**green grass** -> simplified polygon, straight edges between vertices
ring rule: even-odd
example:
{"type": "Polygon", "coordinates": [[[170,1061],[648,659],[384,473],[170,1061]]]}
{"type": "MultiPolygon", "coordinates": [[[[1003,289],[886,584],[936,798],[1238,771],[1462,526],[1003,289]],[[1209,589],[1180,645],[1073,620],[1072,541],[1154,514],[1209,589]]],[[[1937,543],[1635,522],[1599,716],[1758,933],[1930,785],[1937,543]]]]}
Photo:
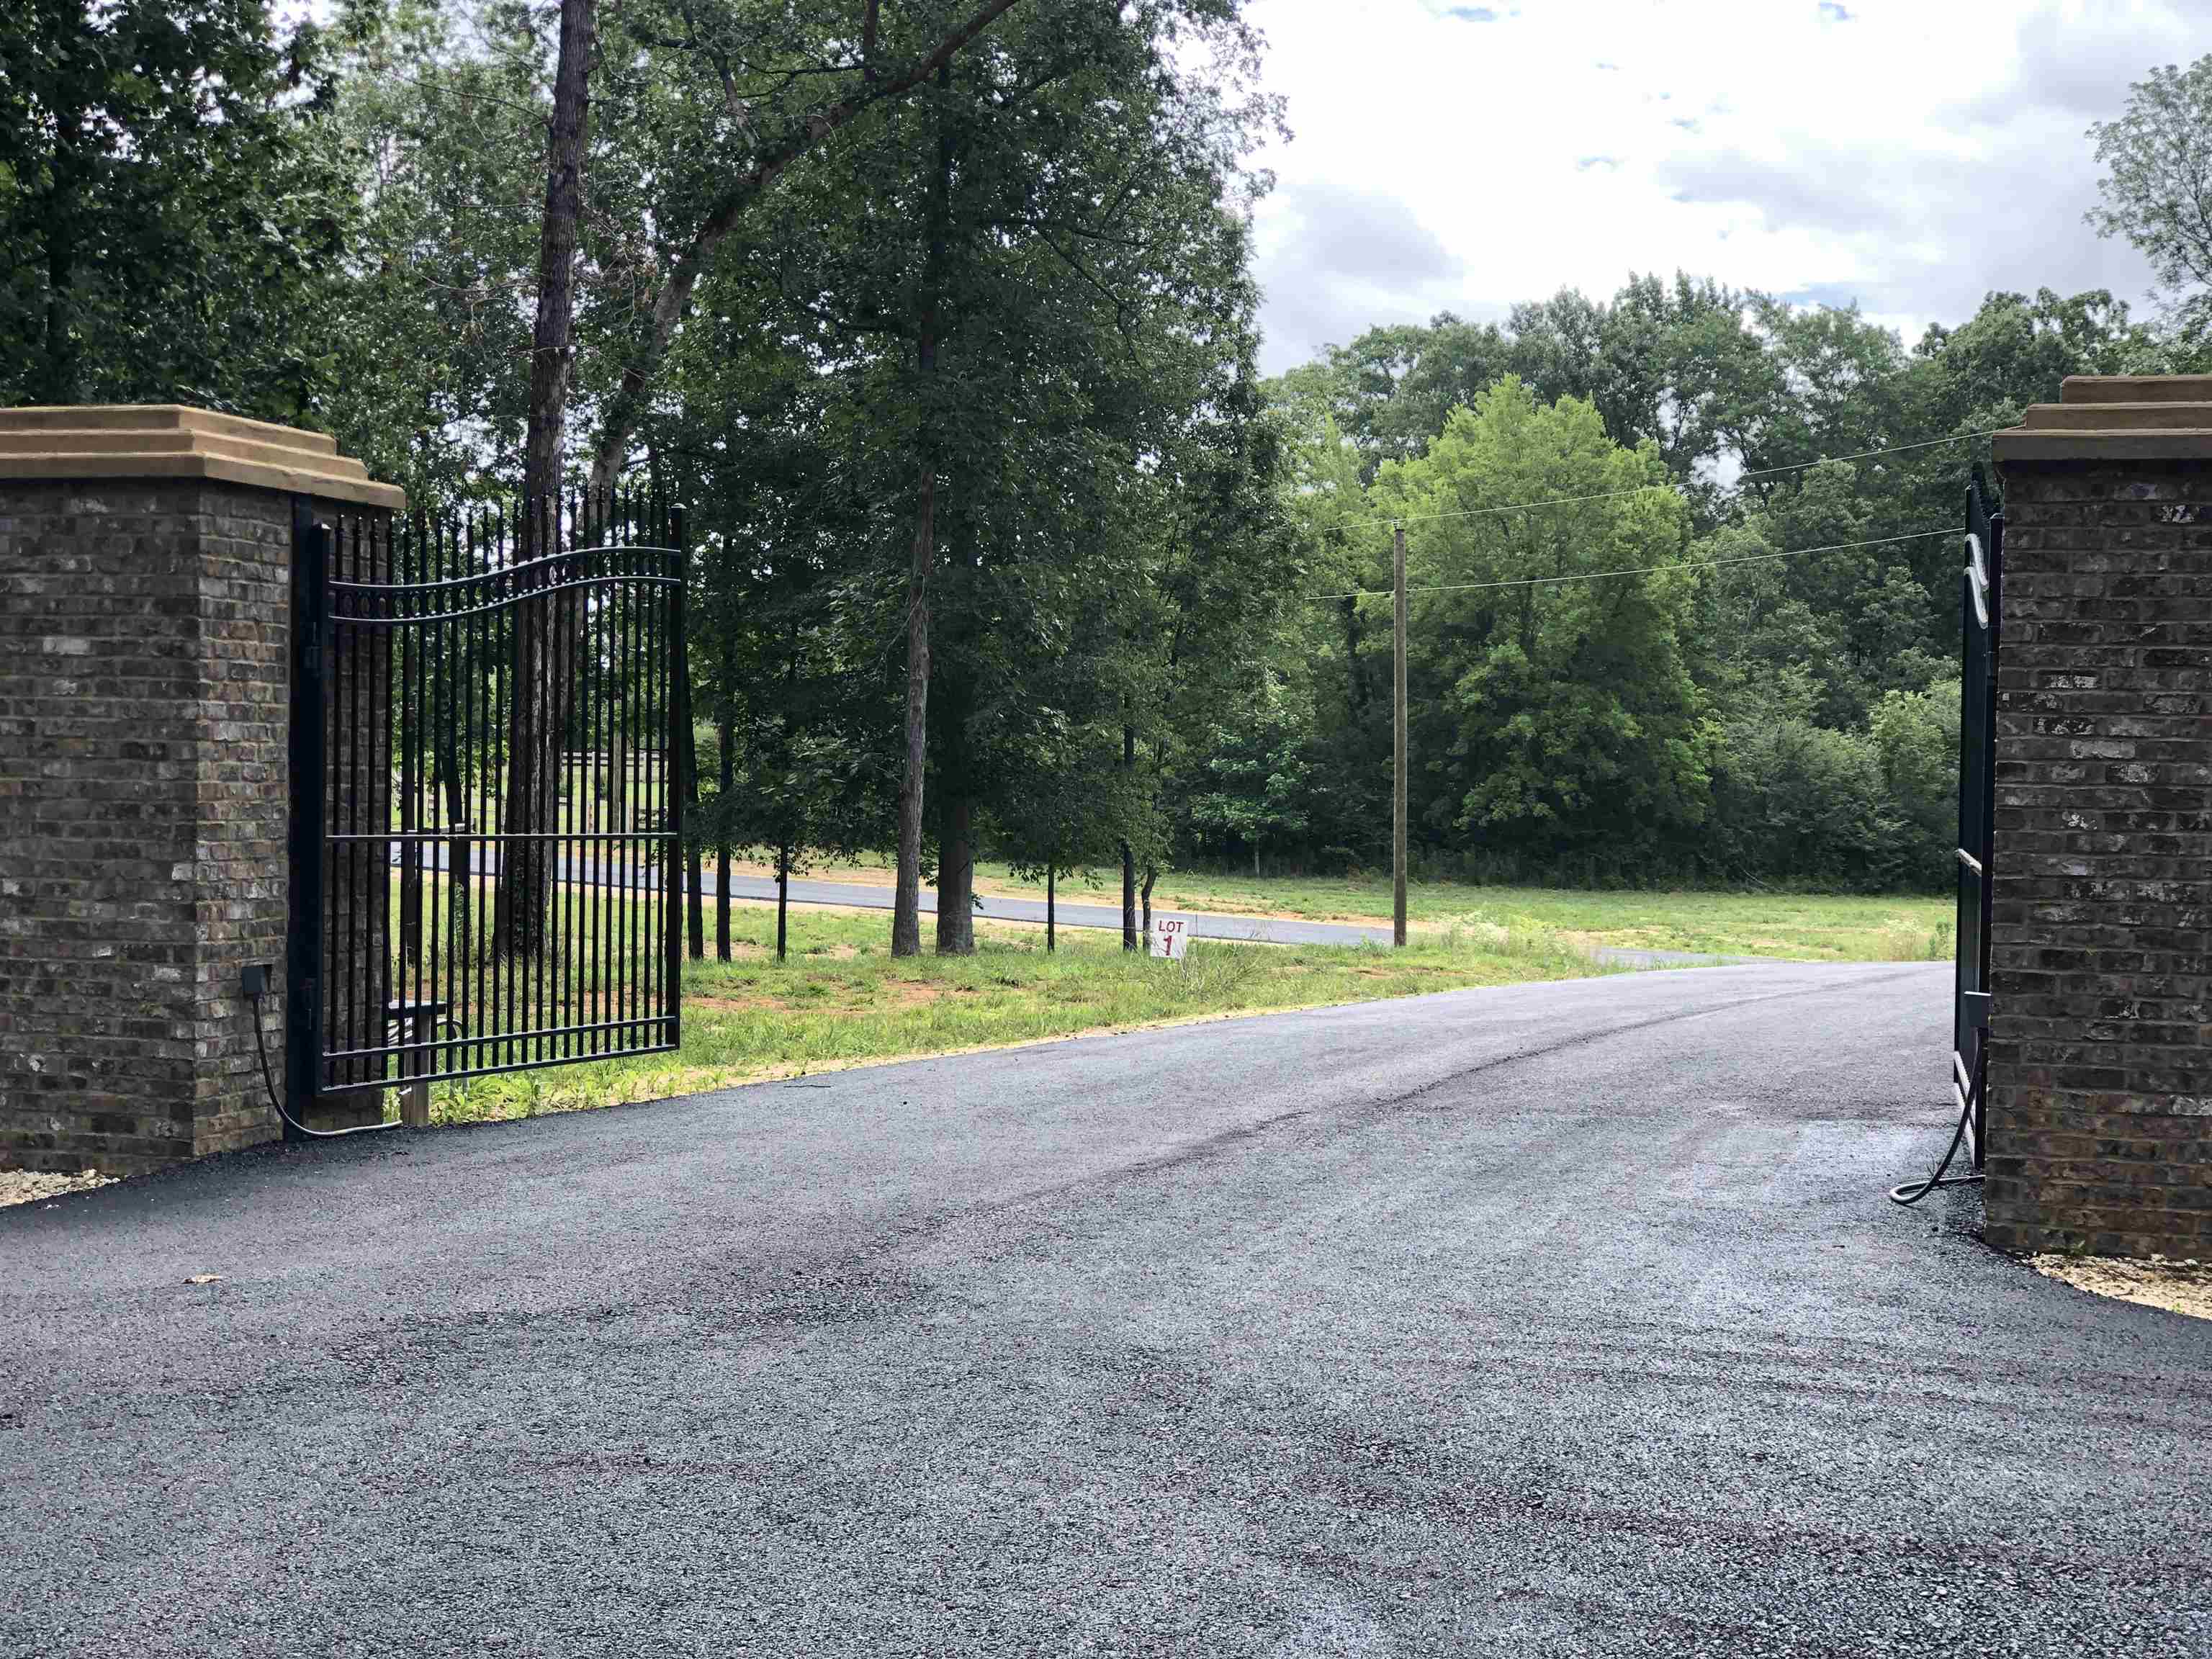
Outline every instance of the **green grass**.
{"type": "Polygon", "coordinates": [[[661,1097],[871,1061],[1012,1044],[1102,1030],[1482,986],[1582,976],[1601,970],[1564,941],[1540,931],[1489,927],[1442,929],[1401,952],[1372,947],[1280,948],[1198,940],[1186,965],[1124,954],[1115,934],[1065,933],[1056,952],[1046,952],[1042,930],[979,924],[977,951],[969,957],[890,958],[887,917],[793,909],[789,961],[775,962],[773,909],[739,905],[731,910],[738,960],[690,964],[684,977],[684,1042],[681,1051],[483,1078],[434,1088],[433,1117],[444,1122],[512,1118],[661,1097]]]}
{"type": "MultiPolygon", "coordinates": [[[[1408,887],[1408,923],[1422,933],[1487,926],[1564,935],[1572,943],[1833,961],[1944,960],[1952,955],[1953,900],[1923,895],[1847,896],[1771,892],[1592,891],[1424,881],[1408,887]]],[[[1173,909],[1282,915],[1307,920],[1389,923],[1393,905],[1389,877],[1279,878],[1173,872],[1162,875],[1152,895],[1155,906],[1173,909]]],[[[1059,895],[1066,902],[1119,903],[1118,871],[1061,878],[1059,895]]],[[[1042,897],[1042,885],[1018,878],[1002,863],[978,862],[977,884],[981,890],[1042,897]]],[[[883,878],[879,865],[842,866],[818,861],[806,873],[823,880],[883,878]]]]}
{"type": "MultiPolygon", "coordinates": [[[[1916,960],[1948,958],[1952,951],[1953,901],[1918,895],[1869,896],[1777,893],[1589,891],[1426,882],[1408,885],[1408,923],[1419,928],[1486,924],[1561,933],[1577,943],[1820,960],[1916,960]]],[[[1161,878],[1154,902],[1195,910],[1273,912],[1313,919],[1388,920],[1392,908],[1389,878],[1252,878],[1176,873],[1161,878]]]]}

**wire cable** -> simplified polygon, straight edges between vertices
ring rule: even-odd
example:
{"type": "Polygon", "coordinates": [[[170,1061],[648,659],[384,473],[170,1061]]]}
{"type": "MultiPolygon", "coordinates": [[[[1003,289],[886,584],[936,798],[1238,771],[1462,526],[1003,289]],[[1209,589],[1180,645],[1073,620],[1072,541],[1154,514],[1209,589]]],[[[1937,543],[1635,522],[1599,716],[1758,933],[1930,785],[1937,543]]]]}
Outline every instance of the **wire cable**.
{"type": "Polygon", "coordinates": [[[261,1076],[273,1109],[286,1126],[299,1135],[309,1139],[333,1139],[366,1133],[398,1129],[404,1126],[402,1121],[380,1122],[334,1130],[318,1130],[308,1127],[290,1115],[273,1083],[265,1044],[264,1028],[263,994],[257,991],[250,994],[261,1076]]]}
{"type": "MultiPolygon", "coordinates": [[[[1401,525],[1495,515],[1624,498],[1654,489],[1673,490],[1678,487],[1670,481],[1581,495],[1492,507],[1417,515],[1376,516],[1344,521],[1345,527],[1379,524],[1401,525]]],[[[2001,429],[1989,429],[1828,457],[1739,473],[1737,481],[1803,471],[1830,463],[1857,460],[1990,437],[2001,429]]]]}
{"type": "MultiPolygon", "coordinates": [[[[1563,583],[1684,570],[1716,568],[1897,544],[1960,533],[1946,527],[1871,539],[1726,558],[1549,576],[1407,588],[1408,595],[1476,591],[1563,583]]],[[[1304,595],[1313,602],[1368,597],[1395,598],[1394,591],[1377,589],[1304,595]]]]}

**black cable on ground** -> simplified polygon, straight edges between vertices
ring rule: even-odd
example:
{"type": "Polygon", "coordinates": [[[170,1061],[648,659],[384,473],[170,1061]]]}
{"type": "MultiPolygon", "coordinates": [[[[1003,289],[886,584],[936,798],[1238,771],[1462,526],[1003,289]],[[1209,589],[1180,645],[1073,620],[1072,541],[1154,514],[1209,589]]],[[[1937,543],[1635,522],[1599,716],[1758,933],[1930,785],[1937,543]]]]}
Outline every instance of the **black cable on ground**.
{"type": "Polygon", "coordinates": [[[283,1121],[293,1131],[304,1137],[313,1139],[340,1138],[362,1133],[394,1129],[404,1127],[399,1122],[380,1122],[334,1130],[317,1130],[307,1127],[290,1115],[272,1081],[265,1046],[262,993],[253,992],[251,996],[260,1071],[271,1105],[283,1121]]]}
{"type": "Polygon", "coordinates": [[[1904,1184],[1889,1190],[1890,1201],[1905,1207],[1917,1203],[1930,1192],[1940,1188],[1980,1183],[1985,1177],[1978,1173],[1948,1178],[1945,1174],[1964,1142],[1974,1103],[1971,1097],[1962,1099],[1960,1115],[1948,1148],[1929,1176],[1921,1182],[1904,1184]]]}

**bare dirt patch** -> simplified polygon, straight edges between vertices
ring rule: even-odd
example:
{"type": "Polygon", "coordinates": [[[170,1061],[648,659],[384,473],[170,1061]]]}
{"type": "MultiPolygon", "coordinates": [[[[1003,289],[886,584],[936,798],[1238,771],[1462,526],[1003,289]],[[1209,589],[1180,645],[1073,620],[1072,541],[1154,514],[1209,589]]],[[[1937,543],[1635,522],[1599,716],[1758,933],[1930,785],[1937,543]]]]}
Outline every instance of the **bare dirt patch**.
{"type": "Polygon", "coordinates": [[[2082,1291],[2212,1321],[2212,1265],[2192,1261],[2176,1262],[2158,1256],[2145,1260],[2045,1254],[2030,1257],[2030,1264],[2039,1272],[2082,1291]]]}
{"type": "Polygon", "coordinates": [[[688,1009],[724,1012],[757,1012],[785,1009],[788,1005],[778,998],[765,996],[732,997],[692,994],[683,999],[688,1009]]]}
{"type": "Polygon", "coordinates": [[[0,1206],[36,1202],[70,1193],[88,1190],[112,1183],[117,1177],[104,1176],[93,1170],[85,1170],[76,1175],[25,1171],[0,1170],[0,1206]]]}
{"type": "Polygon", "coordinates": [[[911,1007],[928,1006],[944,999],[957,990],[972,988],[927,981],[890,980],[883,982],[866,1000],[866,1006],[879,1007],[885,1000],[896,1007],[911,1007]]]}

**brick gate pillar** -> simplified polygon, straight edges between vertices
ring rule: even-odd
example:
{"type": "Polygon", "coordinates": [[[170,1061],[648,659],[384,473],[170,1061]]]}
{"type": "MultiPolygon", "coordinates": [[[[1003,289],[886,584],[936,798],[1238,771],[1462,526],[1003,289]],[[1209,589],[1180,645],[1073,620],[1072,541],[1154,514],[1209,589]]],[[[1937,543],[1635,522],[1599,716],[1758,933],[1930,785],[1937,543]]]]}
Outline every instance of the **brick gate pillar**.
{"type": "Polygon", "coordinates": [[[275,1137],[280,1128],[264,1092],[240,970],[255,963],[274,969],[263,1021],[272,1075],[284,1087],[290,586],[295,500],[396,511],[404,501],[319,434],[174,406],[0,410],[0,1166],[127,1173],[275,1137]]]}
{"type": "Polygon", "coordinates": [[[2068,379],[2059,404],[2040,405],[1995,441],[2007,513],[1997,719],[1986,1213],[1989,1241],[2002,1248],[2212,1258],[2212,377],[2068,379]]]}

